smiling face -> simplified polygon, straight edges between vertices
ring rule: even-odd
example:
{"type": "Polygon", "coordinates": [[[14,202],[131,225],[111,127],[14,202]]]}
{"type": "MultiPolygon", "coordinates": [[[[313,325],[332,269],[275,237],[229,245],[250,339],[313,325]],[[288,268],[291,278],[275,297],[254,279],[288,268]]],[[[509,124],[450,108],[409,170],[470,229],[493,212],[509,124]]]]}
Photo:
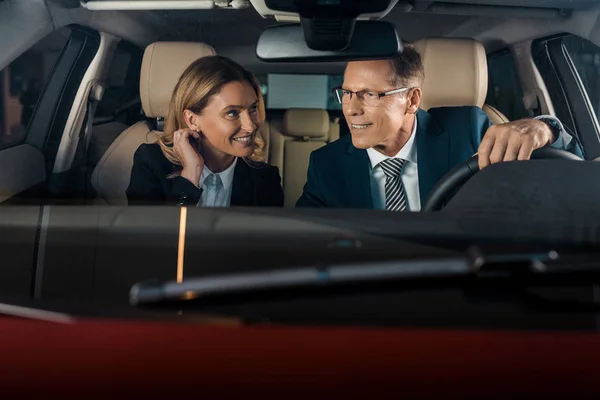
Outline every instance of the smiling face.
{"type": "Polygon", "coordinates": [[[258,110],[258,97],[253,88],[247,81],[234,81],[224,85],[218,93],[212,96],[200,114],[196,114],[186,109],[186,119],[190,128],[199,130],[203,137],[203,143],[204,149],[220,155],[229,155],[237,157],[248,157],[253,153],[257,134],[261,119],[258,110]]]}
{"type": "MultiPolygon", "coordinates": [[[[409,139],[420,99],[420,89],[409,90],[380,98],[376,105],[364,105],[353,93],[349,102],[341,105],[343,112],[350,129],[353,144],[356,148],[363,149],[373,148],[393,157],[409,139]]],[[[392,84],[393,71],[391,63],[385,59],[375,61],[367,61],[349,62],[346,68],[342,88],[354,92],[360,91],[387,92],[400,88],[400,86],[392,84]]]]}

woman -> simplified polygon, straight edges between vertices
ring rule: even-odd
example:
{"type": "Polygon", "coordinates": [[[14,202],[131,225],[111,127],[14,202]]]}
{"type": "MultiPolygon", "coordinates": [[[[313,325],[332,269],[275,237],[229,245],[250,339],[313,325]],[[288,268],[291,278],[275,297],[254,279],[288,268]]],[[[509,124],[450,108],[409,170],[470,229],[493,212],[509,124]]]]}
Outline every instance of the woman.
{"type": "Polygon", "coordinates": [[[169,204],[225,207],[230,206],[283,206],[283,192],[278,168],[262,163],[264,143],[258,135],[258,130],[265,118],[265,109],[259,83],[251,73],[235,62],[222,56],[209,56],[198,59],[184,71],[174,90],[165,121],[164,132],[156,144],[142,144],[136,151],[127,194],[129,204],[169,204]]]}

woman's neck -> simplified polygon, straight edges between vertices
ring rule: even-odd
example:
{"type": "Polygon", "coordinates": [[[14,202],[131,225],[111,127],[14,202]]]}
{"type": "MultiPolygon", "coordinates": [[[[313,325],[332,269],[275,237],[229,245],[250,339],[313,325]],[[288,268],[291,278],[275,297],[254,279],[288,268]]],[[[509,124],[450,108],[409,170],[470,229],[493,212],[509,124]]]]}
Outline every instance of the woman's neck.
{"type": "Polygon", "coordinates": [[[214,173],[218,173],[223,171],[227,169],[233,162],[235,158],[234,156],[222,153],[218,154],[207,149],[205,150],[204,157],[204,161],[209,170],[214,173]]]}

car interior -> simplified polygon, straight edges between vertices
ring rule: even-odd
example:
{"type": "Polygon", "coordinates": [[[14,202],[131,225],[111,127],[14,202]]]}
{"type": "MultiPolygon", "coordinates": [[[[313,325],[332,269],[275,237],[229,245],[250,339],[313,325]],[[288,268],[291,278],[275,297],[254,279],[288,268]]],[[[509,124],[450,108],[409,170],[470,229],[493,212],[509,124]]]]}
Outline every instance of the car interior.
{"type": "MultiPolygon", "coordinates": [[[[437,263],[483,259],[472,245],[486,245],[483,254],[510,253],[520,265],[538,260],[538,249],[578,253],[581,247],[597,249],[600,193],[594,186],[600,158],[600,4],[592,0],[385,0],[355,4],[385,4],[386,8],[361,14],[357,21],[391,24],[398,39],[416,45],[426,69],[421,109],[448,106],[478,106],[497,124],[542,115],[555,115],[584,150],[585,161],[539,160],[511,163],[479,173],[471,182],[471,191],[459,190],[442,212],[392,213],[381,210],[301,209],[294,206],[304,186],[311,152],[350,134],[342,111],[331,90],[343,83],[345,57],[306,60],[270,59],[258,50],[266,32],[277,38],[277,27],[301,26],[297,13],[284,10],[291,2],[283,0],[0,0],[0,252],[0,297],[54,310],[90,315],[181,318],[177,306],[156,314],[130,305],[131,288],[147,279],[162,282],[223,274],[368,263],[365,274],[375,271],[386,261],[411,263],[409,272],[426,274],[425,290],[412,280],[355,293],[352,287],[315,299],[293,294],[280,302],[271,302],[268,294],[242,310],[247,299],[222,305],[204,304],[206,312],[237,317],[242,314],[274,321],[424,326],[598,329],[596,313],[563,312],[545,300],[527,297],[503,280],[489,293],[486,278],[505,277],[493,268],[512,270],[514,258],[492,258],[480,281],[479,269],[469,269],[466,288],[449,279],[437,279],[437,263]],[[265,161],[278,167],[285,196],[285,208],[127,207],[126,191],[136,149],[143,143],[154,143],[162,133],[167,104],[181,72],[196,59],[213,54],[226,55],[251,70],[259,80],[266,105],[266,120],[259,131],[265,143],[265,161]]],[[[587,280],[567,287],[561,275],[544,294],[598,302],[598,286],[587,280]]],[[[366,38],[367,47],[380,48],[377,35],[366,38]]],[[[567,260],[556,269],[581,265],[567,260]]],[[[341,27],[324,24],[324,32],[341,27]]]]}
{"type": "MultiPolygon", "coordinates": [[[[260,34],[266,27],[299,20],[293,14],[269,9],[265,1],[198,1],[198,6],[206,9],[182,10],[172,9],[144,10],[135,0],[124,2],[128,7],[110,7],[107,2],[58,0],[24,2],[5,0],[0,1],[0,30],[4,39],[0,45],[1,92],[0,113],[0,203],[11,204],[46,203],[123,205],[135,150],[140,144],[154,142],[161,133],[166,106],[179,75],[194,59],[211,54],[227,55],[252,71],[260,79],[267,106],[267,119],[259,131],[266,144],[266,161],[280,168],[286,207],[293,207],[305,183],[309,154],[349,132],[340,108],[332,98],[331,89],[342,81],[344,62],[265,62],[257,57],[255,49],[260,34]]],[[[547,113],[558,116],[582,143],[588,160],[600,157],[597,114],[599,108],[600,26],[597,22],[600,9],[593,1],[509,1],[483,0],[467,2],[451,1],[394,0],[385,12],[362,18],[392,22],[401,40],[415,44],[423,59],[426,77],[421,108],[468,105],[482,107],[494,124],[547,113]],[[567,65],[563,69],[556,57],[567,65]]]]}

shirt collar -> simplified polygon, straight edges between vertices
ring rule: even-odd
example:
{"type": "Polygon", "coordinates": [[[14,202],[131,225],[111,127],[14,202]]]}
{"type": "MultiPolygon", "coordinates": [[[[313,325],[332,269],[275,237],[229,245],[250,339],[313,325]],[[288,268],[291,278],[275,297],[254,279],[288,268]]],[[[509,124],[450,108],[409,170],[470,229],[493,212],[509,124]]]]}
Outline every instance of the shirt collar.
{"type": "Polygon", "coordinates": [[[415,143],[415,139],[417,127],[417,118],[415,117],[412,131],[410,137],[406,143],[394,157],[390,157],[381,153],[373,148],[366,149],[371,163],[371,167],[374,168],[380,163],[390,158],[400,158],[405,160],[409,162],[418,163],[417,158],[417,153],[415,143]]]}
{"type": "MultiPolygon", "coordinates": [[[[227,191],[232,185],[234,174],[235,169],[237,162],[237,157],[235,157],[233,163],[226,169],[219,173],[214,174],[219,175],[222,181],[223,187],[227,191]]],[[[203,186],[202,185],[205,179],[213,173],[209,168],[205,165],[202,171],[201,178],[200,176],[199,186],[203,186]]]]}

